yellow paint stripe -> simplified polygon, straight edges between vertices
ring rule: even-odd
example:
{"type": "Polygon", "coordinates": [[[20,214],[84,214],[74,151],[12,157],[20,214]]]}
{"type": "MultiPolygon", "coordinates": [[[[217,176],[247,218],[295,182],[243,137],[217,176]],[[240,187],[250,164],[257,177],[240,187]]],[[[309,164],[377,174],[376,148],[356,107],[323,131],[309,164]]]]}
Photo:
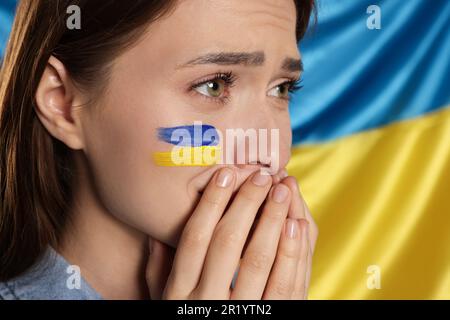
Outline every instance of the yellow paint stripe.
{"type": "Polygon", "coordinates": [[[153,160],[156,165],[161,166],[210,166],[218,163],[221,158],[220,148],[215,146],[203,146],[199,147],[174,147],[172,151],[166,152],[157,152],[153,153],[153,160]]]}

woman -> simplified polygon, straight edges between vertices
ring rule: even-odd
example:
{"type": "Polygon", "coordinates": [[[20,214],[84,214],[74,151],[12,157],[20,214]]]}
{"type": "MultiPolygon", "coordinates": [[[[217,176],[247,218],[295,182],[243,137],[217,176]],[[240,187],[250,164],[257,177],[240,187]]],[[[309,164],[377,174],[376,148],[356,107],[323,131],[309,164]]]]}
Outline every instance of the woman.
{"type": "Polygon", "coordinates": [[[111,1],[20,0],[2,68],[0,93],[1,121],[0,297],[9,299],[304,299],[307,295],[312,256],[318,231],[299,192],[296,180],[283,170],[289,158],[291,135],[288,109],[289,93],[297,89],[302,66],[297,44],[306,30],[313,4],[310,0],[287,1],[259,0],[111,1]],[[229,128],[277,129],[279,134],[278,166],[271,176],[262,173],[260,168],[272,165],[259,160],[242,164],[218,164],[207,166],[163,166],[152,160],[152,155],[171,150],[170,142],[158,133],[161,128],[188,127],[199,121],[223,132],[229,128]]]}

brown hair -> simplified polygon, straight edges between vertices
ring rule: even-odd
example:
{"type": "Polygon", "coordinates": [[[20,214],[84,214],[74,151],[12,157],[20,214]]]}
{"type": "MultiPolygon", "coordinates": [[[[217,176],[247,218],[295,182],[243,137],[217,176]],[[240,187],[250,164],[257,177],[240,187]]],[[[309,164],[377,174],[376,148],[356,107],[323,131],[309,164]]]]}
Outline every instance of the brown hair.
{"type": "MultiPolygon", "coordinates": [[[[49,134],[39,120],[35,112],[35,91],[51,54],[61,61],[74,81],[80,88],[101,89],[96,83],[104,84],[110,62],[125,49],[135,42],[151,22],[165,15],[174,7],[176,0],[21,0],[18,5],[12,30],[0,74],[0,281],[5,281],[21,274],[33,264],[50,244],[56,248],[62,231],[68,220],[67,214],[71,204],[74,166],[70,149],[49,134]],[[82,28],[71,30],[66,27],[67,8],[74,4],[80,7],[82,28]]],[[[296,0],[297,10],[297,40],[301,39],[305,33],[314,4],[314,0],[296,0]]]]}

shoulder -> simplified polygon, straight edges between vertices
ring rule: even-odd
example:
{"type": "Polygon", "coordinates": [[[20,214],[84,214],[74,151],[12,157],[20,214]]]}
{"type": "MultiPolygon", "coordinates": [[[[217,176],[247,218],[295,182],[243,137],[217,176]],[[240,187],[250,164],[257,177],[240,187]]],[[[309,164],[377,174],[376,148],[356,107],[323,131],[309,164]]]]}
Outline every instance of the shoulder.
{"type": "Polygon", "coordinates": [[[0,282],[0,300],[4,299],[9,300],[74,300],[101,299],[101,296],[91,288],[87,282],[78,275],[73,273],[74,268],[60,255],[50,247],[39,261],[22,275],[4,282],[0,282]],[[78,276],[80,279],[73,279],[78,276]]]}

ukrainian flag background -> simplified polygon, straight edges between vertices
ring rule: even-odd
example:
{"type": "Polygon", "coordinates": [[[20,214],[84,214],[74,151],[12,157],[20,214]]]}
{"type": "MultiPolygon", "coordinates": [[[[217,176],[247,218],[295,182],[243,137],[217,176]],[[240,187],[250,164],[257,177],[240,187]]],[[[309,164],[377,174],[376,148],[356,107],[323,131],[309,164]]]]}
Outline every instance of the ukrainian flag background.
{"type": "MultiPolygon", "coordinates": [[[[298,177],[303,194],[319,226],[320,232],[315,254],[310,293],[311,299],[450,299],[450,29],[450,0],[318,0],[318,22],[301,45],[305,68],[304,77],[304,89],[294,97],[291,108],[294,143],[293,156],[288,168],[290,173],[298,177]],[[381,29],[368,30],[366,23],[371,14],[366,12],[369,5],[377,5],[381,10],[381,29]],[[372,289],[366,284],[374,275],[372,265],[380,271],[380,289],[372,289]]],[[[4,47],[12,20],[15,0],[0,0],[0,55],[4,47]]]]}
{"type": "Polygon", "coordinates": [[[387,0],[383,1],[363,0],[318,0],[318,24],[301,45],[305,68],[303,89],[294,99],[291,108],[294,143],[293,156],[288,168],[290,173],[299,178],[300,187],[320,229],[314,260],[309,298],[318,299],[450,299],[450,30],[450,0],[387,0]],[[381,11],[381,29],[368,30],[366,22],[370,16],[367,12],[368,5],[378,5],[381,11]],[[373,274],[369,266],[376,266],[380,272],[381,289],[368,289],[367,282],[373,274]]]}

